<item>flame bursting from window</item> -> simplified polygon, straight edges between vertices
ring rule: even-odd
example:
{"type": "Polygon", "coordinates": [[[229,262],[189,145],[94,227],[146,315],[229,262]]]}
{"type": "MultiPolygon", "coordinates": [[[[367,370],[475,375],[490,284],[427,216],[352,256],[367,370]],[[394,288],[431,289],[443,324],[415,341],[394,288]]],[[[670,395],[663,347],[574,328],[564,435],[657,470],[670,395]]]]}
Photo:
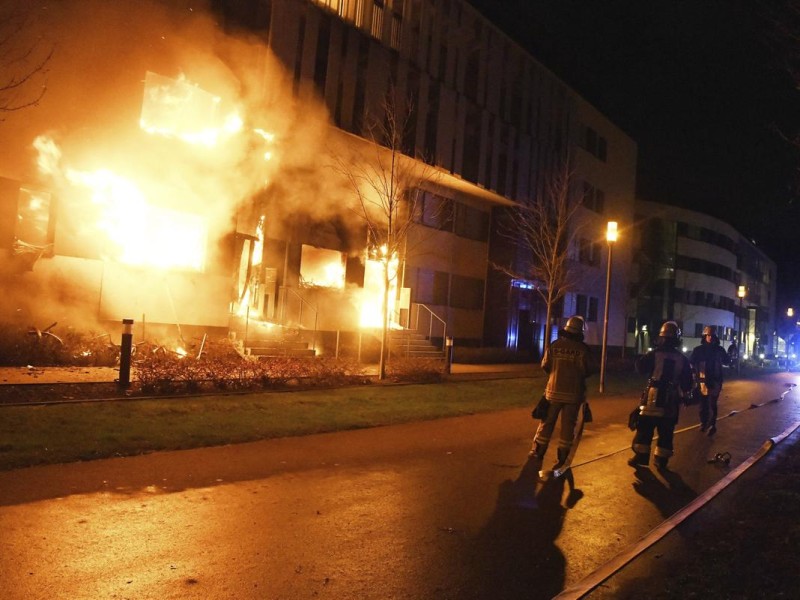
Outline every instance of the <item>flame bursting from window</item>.
{"type": "Polygon", "coordinates": [[[300,272],[302,284],[306,286],[339,289],[343,289],[345,282],[345,255],[338,251],[310,246],[303,244],[301,252],[301,268],[300,272]]]}
{"type": "Polygon", "coordinates": [[[220,98],[205,91],[188,81],[182,73],[177,79],[165,77],[148,71],[145,78],[145,89],[140,126],[146,132],[179,139],[187,143],[204,145],[208,147],[215,146],[223,136],[230,136],[242,130],[243,122],[240,116],[234,113],[222,116],[219,115],[220,98]]]}
{"type": "Polygon", "coordinates": [[[389,256],[387,247],[383,246],[376,254],[376,258],[368,258],[365,264],[364,293],[362,300],[360,314],[360,327],[365,328],[383,328],[383,304],[385,280],[384,275],[388,272],[389,287],[388,294],[388,312],[390,319],[390,327],[395,325],[391,320],[391,316],[395,313],[397,293],[397,276],[399,260],[396,254],[389,256]]]}
{"type": "Polygon", "coordinates": [[[107,253],[114,259],[128,265],[171,268],[183,268],[202,271],[204,264],[207,230],[205,220],[196,215],[171,210],[149,204],[136,184],[107,170],[84,172],[68,169],[65,174],[70,182],[88,189],[91,196],[91,202],[100,210],[95,224],[108,238],[107,253]]]}
{"type": "MultiPolygon", "coordinates": [[[[86,200],[80,206],[83,231],[95,239],[99,234],[104,242],[104,257],[134,266],[185,269],[200,271],[204,270],[209,224],[199,214],[167,208],[168,203],[143,191],[153,178],[143,174],[131,180],[107,168],[85,171],[63,165],[62,151],[51,137],[41,136],[33,143],[38,152],[37,165],[41,173],[59,181],[67,181],[86,200]]],[[[145,78],[144,96],[139,124],[141,129],[149,134],[180,140],[189,145],[210,148],[241,132],[244,121],[235,113],[221,115],[221,99],[199,88],[181,75],[175,80],[148,71],[145,78]]],[[[269,147],[274,141],[274,135],[262,129],[252,131],[267,148],[262,157],[266,162],[273,156],[269,147]]],[[[254,260],[261,262],[260,246],[253,254],[254,260]]],[[[201,198],[211,203],[215,198],[201,198]]]]}
{"type": "Polygon", "coordinates": [[[85,190],[82,219],[86,235],[103,236],[105,257],[132,266],[202,270],[204,266],[207,231],[206,221],[198,215],[172,210],[150,203],[136,182],[127,179],[107,169],[84,171],[60,165],[61,151],[51,138],[40,135],[33,144],[39,153],[38,164],[42,174],[62,177],[77,190],[85,190]]]}
{"type": "Polygon", "coordinates": [[[256,228],[256,240],[245,240],[240,258],[239,277],[239,294],[240,298],[236,312],[237,316],[244,317],[248,315],[248,308],[254,308],[257,303],[256,299],[260,282],[259,271],[255,268],[262,263],[264,239],[265,216],[260,215],[256,228]]]}

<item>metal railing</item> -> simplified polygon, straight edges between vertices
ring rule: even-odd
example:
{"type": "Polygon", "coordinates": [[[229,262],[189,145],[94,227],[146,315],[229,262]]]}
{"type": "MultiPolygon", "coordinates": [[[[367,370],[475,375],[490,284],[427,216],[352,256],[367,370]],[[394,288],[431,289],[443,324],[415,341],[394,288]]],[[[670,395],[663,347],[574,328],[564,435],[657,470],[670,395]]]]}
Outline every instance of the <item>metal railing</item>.
{"type": "Polygon", "coordinates": [[[445,321],[426,305],[419,303],[414,303],[412,306],[414,330],[420,333],[420,321],[423,320],[423,327],[427,323],[428,332],[426,338],[429,342],[433,343],[433,340],[439,337],[434,338],[434,332],[438,333],[438,328],[441,327],[441,351],[444,352],[445,348],[446,332],[447,326],[445,321]]]}
{"type": "Polygon", "coordinates": [[[285,326],[290,326],[295,325],[301,329],[311,329],[312,333],[312,348],[316,352],[316,334],[318,327],[318,311],[317,307],[313,305],[294,289],[282,285],[279,289],[280,323],[285,326]],[[311,312],[313,319],[313,327],[306,327],[304,320],[304,308],[306,313],[311,312]],[[291,315],[287,316],[287,308],[296,307],[297,316],[296,320],[291,320],[291,315]]]}

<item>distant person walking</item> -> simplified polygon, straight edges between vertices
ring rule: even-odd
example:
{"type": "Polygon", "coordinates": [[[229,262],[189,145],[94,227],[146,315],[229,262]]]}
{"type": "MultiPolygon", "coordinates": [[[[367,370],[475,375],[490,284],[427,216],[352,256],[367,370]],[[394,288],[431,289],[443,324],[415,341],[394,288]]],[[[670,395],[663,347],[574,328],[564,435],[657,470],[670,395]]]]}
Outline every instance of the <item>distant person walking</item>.
{"type": "Polygon", "coordinates": [[[697,386],[695,393],[699,395],[700,407],[700,431],[712,436],[716,431],[716,425],[718,410],[718,400],[723,386],[723,366],[729,364],[729,356],[721,346],[712,326],[706,326],[703,330],[703,338],[700,345],[693,349],[690,359],[697,381],[697,386]]]}
{"type": "Polygon", "coordinates": [[[633,467],[649,465],[653,437],[657,430],[658,436],[657,444],[654,453],[654,465],[660,469],[666,469],[669,460],[673,453],[673,437],[679,414],[679,404],[685,403],[693,384],[690,361],[678,350],[680,342],[680,329],[675,321],[667,321],[661,327],[655,349],[637,357],[635,364],[636,371],[648,376],[647,386],[643,392],[638,414],[632,446],[634,455],[627,463],[633,467]]]}
{"type": "Polygon", "coordinates": [[[728,347],[727,352],[728,358],[731,364],[735,363],[738,359],[738,349],[736,343],[732,342],[728,347]]]}
{"type": "Polygon", "coordinates": [[[598,370],[596,362],[589,348],[584,342],[584,319],[579,316],[572,316],[558,333],[558,337],[546,350],[541,363],[542,368],[548,375],[544,396],[550,404],[546,416],[538,426],[534,439],[530,455],[540,460],[544,458],[560,414],[561,424],[557,452],[557,462],[553,470],[560,468],[565,462],[573,446],[579,413],[586,399],[586,379],[598,370]]]}

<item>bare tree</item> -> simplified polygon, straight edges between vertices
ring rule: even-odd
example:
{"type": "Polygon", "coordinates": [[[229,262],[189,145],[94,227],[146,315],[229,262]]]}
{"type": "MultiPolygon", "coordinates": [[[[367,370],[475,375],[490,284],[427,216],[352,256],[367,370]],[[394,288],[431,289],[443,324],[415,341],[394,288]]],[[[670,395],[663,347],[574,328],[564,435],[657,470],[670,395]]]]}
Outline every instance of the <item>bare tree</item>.
{"type": "Polygon", "coordinates": [[[412,119],[416,116],[411,102],[402,100],[393,87],[382,102],[378,114],[366,117],[367,142],[354,137],[350,141],[350,154],[337,152],[334,167],[345,179],[356,200],[355,212],[363,221],[367,229],[369,257],[382,265],[383,281],[381,341],[379,379],[385,379],[388,354],[388,336],[390,324],[390,291],[398,271],[391,266],[406,260],[411,251],[409,234],[414,227],[422,188],[433,183],[438,172],[419,157],[414,159],[404,152],[412,119]]]}
{"type": "Polygon", "coordinates": [[[46,83],[47,67],[55,50],[40,37],[34,34],[34,21],[35,15],[32,8],[14,0],[0,0],[0,121],[8,113],[21,110],[37,105],[46,92],[46,83]]]}
{"type": "Polygon", "coordinates": [[[581,202],[572,190],[572,174],[566,160],[561,168],[553,172],[548,179],[542,197],[528,204],[521,204],[511,209],[509,222],[503,232],[521,251],[522,259],[517,267],[513,265],[493,265],[511,277],[530,280],[536,283],[535,288],[546,306],[546,321],[545,350],[550,346],[549,330],[555,307],[577,283],[578,273],[571,253],[582,227],[577,215],[581,202]]]}

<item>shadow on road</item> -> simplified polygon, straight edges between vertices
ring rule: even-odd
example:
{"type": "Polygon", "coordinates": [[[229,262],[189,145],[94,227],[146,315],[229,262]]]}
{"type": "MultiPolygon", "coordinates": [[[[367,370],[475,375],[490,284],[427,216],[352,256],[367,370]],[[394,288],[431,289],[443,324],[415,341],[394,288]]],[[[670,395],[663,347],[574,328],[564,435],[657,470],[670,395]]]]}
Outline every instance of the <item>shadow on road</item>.
{"type": "Polygon", "coordinates": [[[653,503],[665,518],[670,516],[687,505],[699,495],[686,484],[678,473],[669,470],[655,471],[647,467],[641,466],[635,469],[635,480],[632,488],[639,494],[653,503]]]}
{"type": "Polygon", "coordinates": [[[563,588],[565,576],[565,557],[555,543],[561,531],[566,511],[573,508],[583,493],[574,487],[574,479],[570,470],[564,477],[542,481],[537,477],[542,462],[531,457],[523,467],[517,480],[505,480],[499,487],[496,508],[490,519],[475,539],[470,573],[474,579],[466,589],[470,591],[465,597],[478,598],[530,599],[551,598],[563,588]],[[568,491],[565,498],[565,486],[568,491]]]}

